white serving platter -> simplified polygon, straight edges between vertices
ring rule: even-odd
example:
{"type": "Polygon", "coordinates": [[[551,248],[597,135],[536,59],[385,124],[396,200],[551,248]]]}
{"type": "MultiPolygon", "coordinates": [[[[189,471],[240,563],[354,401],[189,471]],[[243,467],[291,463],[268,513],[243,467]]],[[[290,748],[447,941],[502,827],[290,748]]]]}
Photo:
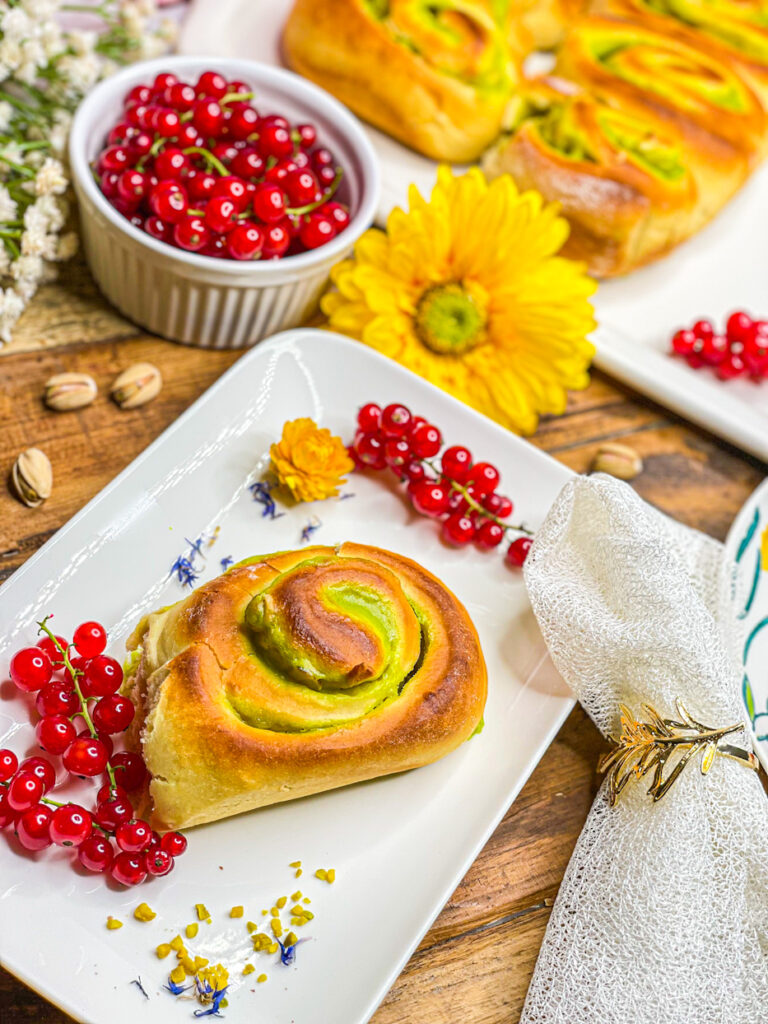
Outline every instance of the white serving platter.
{"type": "MultiPolygon", "coordinates": [[[[287,332],[247,353],[175,423],[0,588],[0,681],[6,678],[10,652],[35,640],[35,620],[53,611],[55,628],[66,635],[83,619],[98,618],[109,628],[111,653],[120,656],[126,637],[141,614],[179,599],[186,593],[168,570],[190,540],[219,531],[200,580],[218,575],[221,560],[299,546],[301,530],[314,515],[322,522],[312,540],[328,544],[350,539],[377,544],[416,558],[443,579],[465,603],[478,629],[489,670],[490,690],[483,732],[451,755],[424,769],[276,806],[189,831],[189,849],[172,874],[130,891],[108,885],[104,878],[73,870],[69,850],[24,854],[9,833],[0,834],[0,960],[4,966],[75,1018],[88,1024],[170,1024],[191,1019],[193,1006],[162,992],[170,961],[158,961],[152,951],[194,919],[194,903],[205,902],[214,917],[189,948],[230,967],[233,981],[226,1017],[232,1024],[363,1024],[374,1010],[541,757],[574,703],[546,656],[520,573],[505,567],[501,554],[445,548],[434,523],[414,514],[398,489],[380,475],[353,474],[346,489],[354,497],[295,507],[277,520],[264,519],[247,486],[268,464],[268,449],[287,419],[304,414],[350,438],[359,404],[400,400],[444,428],[447,438],[498,464],[521,521],[536,528],[571,473],[554,460],[395,364],[353,341],[317,329],[287,332]],[[311,898],[314,920],[291,968],[250,953],[270,981],[259,986],[240,974],[250,949],[245,923],[298,887],[311,898]],[[132,910],[145,899],[159,915],[150,925],[133,920],[132,910]],[[313,878],[316,867],[335,867],[338,878],[332,887],[313,878]],[[116,933],[104,928],[108,914],[126,922],[116,933]],[[288,865],[299,858],[306,871],[298,883],[288,865]],[[245,918],[231,921],[229,908],[244,904],[245,918]],[[150,998],[146,1001],[131,981],[140,976],[150,998]]],[[[0,744],[24,754],[33,750],[31,703],[8,682],[0,682],[0,744]]],[[[80,799],[92,801],[94,793],[84,784],[80,799]]]]}
{"type": "MultiPolygon", "coordinates": [[[[688,419],[768,462],[768,380],[759,386],[747,379],[721,384],[710,371],[696,371],[668,355],[671,334],[680,326],[688,326],[703,315],[723,324],[728,313],[739,307],[768,319],[768,291],[765,283],[768,259],[768,166],[759,171],[711,225],[658,263],[627,276],[601,285],[594,302],[600,327],[593,337],[597,348],[596,365],[688,419]]],[[[273,64],[283,64],[280,43],[282,27],[294,0],[195,0],[181,30],[179,46],[181,53],[245,57],[273,64]]],[[[369,135],[382,166],[382,195],[378,219],[382,224],[392,207],[406,205],[409,184],[414,183],[426,196],[435,182],[436,164],[369,126],[369,135]]]]}

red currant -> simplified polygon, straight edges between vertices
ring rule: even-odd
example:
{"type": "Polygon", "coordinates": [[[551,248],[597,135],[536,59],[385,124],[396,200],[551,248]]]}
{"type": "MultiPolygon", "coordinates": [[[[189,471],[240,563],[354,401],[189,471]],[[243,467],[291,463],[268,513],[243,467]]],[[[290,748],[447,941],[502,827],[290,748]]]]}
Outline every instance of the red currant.
{"type": "Polygon", "coordinates": [[[7,791],[7,796],[10,807],[17,812],[22,812],[39,803],[44,793],[43,783],[38,776],[30,772],[19,772],[10,781],[7,791]]]}
{"type": "Polygon", "coordinates": [[[245,105],[237,109],[233,110],[232,116],[228,123],[228,129],[231,136],[236,139],[243,140],[255,133],[259,123],[259,116],[256,110],[249,105],[245,105]]]}
{"type": "Polygon", "coordinates": [[[324,190],[328,190],[334,183],[336,179],[336,172],[334,168],[330,167],[320,167],[316,172],[319,184],[324,190]]]}
{"type": "Polygon", "coordinates": [[[440,431],[434,426],[428,423],[423,423],[411,431],[411,445],[414,455],[420,458],[430,458],[437,454],[440,448],[442,441],[440,431]]]}
{"type": "Polygon", "coordinates": [[[75,738],[65,751],[63,757],[63,765],[71,774],[83,777],[92,777],[101,773],[105,770],[108,759],[108,752],[104,744],[101,740],[84,736],[75,738]]]}
{"type": "Polygon", "coordinates": [[[53,640],[47,636],[44,637],[38,642],[37,647],[48,655],[53,667],[54,671],[64,667],[64,662],[61,649],[68,652],[69,642],[64,636],[55,635],[53,640]]]}
{"type": "Polygon", "coordinates": [[[105,649],[107,641],[107,632],[99,622],[89,621],[78,626],[73,635],[73,645],[82,657],[89,659],[101,654],[105,649]]]}
{"type": "Polygon", "coordinates": [[[246,183],[241,179],[234,175],[230,175],[219,178],[213,190],[213,197],[221,196],[231,199],[240,211],[244,209],[248,202],[249,194],[246,183]]]}
{"type": "Polygon", "coordinates": [[[210,231],[204,219],[198,215],[191,215],[183,218],[174,225],[173,237],[177,246],[187,251],[197,252],[205,248],[210,239],[210,231]]]}
{"type": "Polygon", "coordinates": [[[39,778],[43,786],[43,793],[47,792],[56,784],[56,772],[52,764],[44,758],[37,756],[33,756],[24,760],[21,764],[19,771],[28,772],[39,778]]]}
{"type": "Polygon", "coordinates": [[[411,461],[411,456],[410,445],[407,439],[402,437],[398,438],[392,437],[385,442],[384,452],[387,465],[402,478],[404,474],[404,466],[411,461]]]}
{"type": "Polygon", "coordinates": [[[118,798],[127,802],[131,802],[127,790],[119,784],[115,785],[114,790],[111,785],[111,782],[107,782],[98,790],[97,799],[97,805],[104,803],[113,797],[118,798]]]}
{"type": "Polygon", "coordinates": [[[117,196],[117,185],[120,177],[120,173],[115,171],[105,171],[100,178],[100,186],[102,191],[107,198],[113,198],[117,196]]]}
{"type": "Polygon", "coordinates": [[[495,548],[501,543],[504,538],[505,534],[504,528],[499,524],[491,520],[485,519],[479,523],[475,537],[475,542],[477,546],[483,549],[488,550],[495,548]]]}
{"type": "Polygon", "coordinates": [[[181,122],[179,114],[173,110],[163,108],[157,114],[154,119],[154,126],[156,133],[166,138],[171,138],[176,136],[179,130],[181,122]]]}
{"type": "Polygon", "coordinates": [[[10,750],[5,748],[0,750],[0,782],[6,782],[14,776],[18,768],[18,757],[10,750]]]}
{"type": "Polygon", "coordinates": [[[131,853],[138,853],[144,851],[150,844],[152,837],[152,829],[145,821],[138,819],[133,819],[118,825],[115,834],[115,839],[118,846],[121,850],[131,853]]]}
{"type": "Polygon", "coordinates": [[[211,230],[217,233],[226,233],[236,227],[237,221],[238,206],[229,198],[224,196],[216,196],[209,201],[205,210],[205,222],[211,230]]]}
{"type": "Polygon", "coordinates": [[[253,214],[266,223],[277,222],[285,216],[285,198],[283,192],[277,185],[269,184],[264,184],[259,186],[253,198],[253,214]]]}
{"type": "Polygon", "coordinates": [[[699,354],[704,363],[713,366],[720,365],[729,353],[729,343],[727,338],[723,335],[711,334],[700,339],[701,345],[699,354]]]}
{"type": "Polygon", "coordinates": [[[161,849],[168,853],[175,858],[180,856],[187,850],[187,840],[185,836],[178,832],[169,832],[162,836],[161,843],[161,849]]]}
{"type": "Polygon", "coordinates": [[[753,323],[752,318],[746,313],[742,311],[736,311],[729,316],[726,326],[726,332],[727,336],[730,341],[738,341],[745,343],[748,339],[752,329],[753,323]]]}
{"type": "Polygon", "coordinates": [[[296,125],[296,131],[299,137],[300,144],[303,148],[308,149],[315,145],[317,138],[317,133],[315,127],[310,123],[296,125]]]}
{"type": "Polygon", "coordinates": [[[155,157],[154,170],[159,180],[180,179],[185,171],[190,167],[189,157],[180,149],[173,147],[169,147],[155,157]]]}
{"type": "Polygon", "coordinates": [[[319,148],[312,153],[311,159],[313,167],[316,169],[333,166],[335,162],[335,159],[332,153],[326,148],[319,148]]]}
{"type": "Polygon", "coordinates": [[[441,465],[443,473],[451,480],[462,485],[467,481],[473,465],[471,452],[464,446],[451,446],[444,451],[441,457],[441,465]]]}
{"type": "Polygon", "coordinates": [[[482,496],[496,490],[500,481],[500,474],[497,468],[491,464],[486,462],[479,462],[474,465],[468,479],[469,484],[473,486],[476,492],[482,496]]]}
{"type": "Polygon", "coordinates": [[[72,688],[63,682],[51,681],[37,693],[36,708],[41,716],[61,715],[69,718],[78,710],[80,705],[78,697],[72,688]]]}
{"type": "Polygon", "coordinates": [[[179,81],[175,74],[167,72],[161,72],[156,77],[153,83],[152,90],[155,95],[163,93],[167,89],[174,85],[179,81]]]}
{"type": "Polygon", "coordinates": [[[84,695],[90,697],[104,697],[115,693],[123,682],[123,671],[118,661],[110,656],[100,654],[91,659],[85,669],[81,684],[81,688],[84,695]]]}
{"type": "Polygon", "coordinates": [[[687,356],[693,353],[697,340],[697,336],[692,330],[686,329],[681,329],[676,332],[672,339],[672,348],[677,355],[687,356]]]}
{"type": "Polygon", "coordinates": [[[272,259],[279,258],[286,252],[290,245],[291,239],[290,233],[286,225],[287,220],[267,225],[264,237],[264,242],[262,254],[265,259],[272,259]]]}
{"type": "Polygon", "coordinates": [[[167,852],[159,848],[155,849],[150,847],[145,856],[146,867],[149,874],[156,876],[163,876],[169,873],[174,867],[174,858],[167,852]]]}
{"type": "Polygon", "coordinates": [[[702,340],[714,334],[714,328],[711,322],[707,319],[700,319],[693,324],[692,331],[696,338],[702,340]]]}
{"type": "Polygon", "coordinates": [[[151,215],[146,219],[144,227],[147,232],[154,238],[161,241],[168,242],[172,240],[173,234],[172,225],[162,220],[155,215],[151,215]]]}
{"type": "Polygon", "coordinates": [[[52,815],[51,809],[41,804],[37,804],[21,813],[16,822],[16,835],[21,845],[26,849],[32,851],[38,851],[46,848],[51,845],[50,826],[52,815]]]}
{"type": "Polygon", "coordinates": [[[368,403],[359,410],[357,417],[357,422],[361,431],[368,433],[379,431],[381,420],[381,409],[376,403],[368,403]]]}
{"type": "Polygon", "coordinates": [[[426,516],[439,517],[447,511],[451,491],[449,485],[443,482],[423,481],[415,484],[410,484],[408,489],[413,504],[417,511],[426,516]]]}
{"type": "Polygon", "coordinates": [[[137,85],[131,89],[125,98],[124,103],[125,108],[138,104],[145,105],[149,102],[152,96],[152,91],[149,86],[141,85],[137,85]]]}
{"type": "Polygon", "coordinates": [[[147,189],[147,180],[145,175],[134,168],[130,168],[122,173],[119,177],[117,183],[117,195],[125,202],[131,204],[137,203],[145,196],[147,189]]]}
{"type": "Polygon", "coordinates": [[[208,200],[212,197],[218,179],[213,174],[192,170],[185,180],[189,196],[195,200],[208,200]]]}
{"type": "Polygon", "coordinates": [[[323,246],[335,237],[336,231],[333,221],[320,211],[315,211],[306,217],[301,225],[299,236],[302,244],[308,249],[314,249],[323,246]]]}
{"type": "Polygon", "coordinates": [[[16,822],[19,812],[15,811],[10,805],[8,801],[7,790],[0,788],[0,830],[16,822]]]}
{"type": "Polygon", "coordinates": [[[717,366],[717,373],[720,378],[724,380],[732,379],[741,376],[747,372],[747,365],[740,353],[730,352],[721,363],[717,366]]]}
{"type": "Polygon", "coordinates": [[[416,484],[425,480],[427,476],[425,466],[418,460],[412,459],[404,465],[403,470],[404,475],[410,484],[416,484]]]}
{"type": "Polygon", "coordinates": [[[256,149],[249,148],[249,149],[239,151],[232,161],[232,169],[233,173],[245,179],[258,178],[264,174],[266,165],[264,159],[256,149]]]}
{"type": "Polygon", "coordinates": [[[186,215],[189,205],[187,195],[184,187],[174,180],[160,181],[152,190],[149,197],[149,204],[153,213],[162,220],[171,224],[176,222],[186,215]]]}
{"type": "Polygon", "coordinates": [[[380,428],[386,437],[402,437],[408,433],[412,419],[412,415],[410,411],[405,405],[394,403],[385,407],[381,414],[380,424],[380,428]]]}
{"type": "Polygon", "coordinates": [[[50,681],[53,671],[53,666],[49,655],[39,647],[30,647],[18,651],[11,659],[9,672],[10,677],[19,689],[25,692],[34,692],[39,690],[50,681]]]}
{"type": "Polygon", "coordinates": [[[119,883],[126,886],[134,886],[142,883],[146,878],[147,872],[145,856],[140,853],[132,853],[122,852],[117,854],[111,866],[112,877],[119,883]]]}
{"type": "Polygon", "coordinates": [[[78,860],[87,870],[98,873],[105,872],[111,867],[114,859],[114,850],[109,840],[102,836],[93,833],[78,846],[78,860]]]}
{"type": "Polygon", "coordinates": [[[91,712],[93,723],[98,732],[113,734],[124,731],[132,722],[135,714],[135,708],[131,701],[117,694],[113,694],[100,699],[91,712]]]}
{"type": "Polygon", "coordinates": [[[453,513],[443,522],[441,532],[442,537],[445,542],[452,546],[460,547],[469,543],[475,535],[475,526],[471,518],[465,515],[458,513],[453,513]]]}
{"type": "Polygon", "coordinates": [[[115,145],[107,148],[100,155],[98,162],[98,169],[100,173],[111,171],[121,172],[132,165],[132,156],[128,147],[124,145],[115,145]]]}
{"type": "Polygon", "coordinates": [[[329,217],[333,223],[337,234],[346,228],[349,224],[351,219],[348,209],[338,202],[327,202],[320,208],[322,213],[329,217]]]}
{"type": "MultiPolygon", "coordinates": [[[[264,124],[260,131],[258,143],[259,149],[263,156],[285,157],[292,153],[294,146],[290,133],[287,128],[273,122],[264,124]]],[[[265,122],[269,121],[265,117],[265,122]]]]}
{"type": "Polygon", "coordinates": [[[251,221],[240,221],[227,237],[227,247],[231,257],[240,260],[253,260],[260,254],[264,243],[264,233],[260,227],[251,221]]]}
{"type": "Polygon", "coordinates": [[[199,78],[195,88],[198,96],[218,99],[224,96],[228,92],[227,83],[223,76],[214,71],[210,70],[202,73],[199,78]]]}
{"type": "Polygon", "coordinates": [[[56,809],[53,813],[50,825],[50,836],[54,844],[61,846],[79,846],[91,836],[93,829],[91,814],[82,807],[72,802],[56,809]]]}
{"type": "MultiPolygon", "coordinates": [[[[106,749],[108,758],[111,758],[113,751],[113,742],[110,735],[105,732],[97,732],[97,736],[96,739],[102,743],[106,749]]],[[[92,739],[93,737],[89,728],[85,727],[78,732],[77,737],[80,738],[92,739]]]]}
{"type": "Polygon", "coordinates": [[[533,542],[531,537],[522,536],[517,538],[510,544],[506,555],[506,559],[509,564],[514,567],[519,567],[523,565],[527,557],[533,542]]]}
{"type": "Polygon", "coordinates": [[[114,832],[119,825],[133,817],[133,807],[128,799],[116,795],[98,803],[94,818],[98,825],[107,831],[114,832]]]}
{"type": "Polygon", "coordinates": [[[312,171],[307,168],[302,169],[297,168],[287,173],[283,182],[284,189],[292,206],[297,207],[304,206],[313,202],[318,189],[318,182],[312,171]]]}
{"type": "Polygon", "coordinates": [[[368,468],[382,471],[386,466],[386,462],[383,439],[374,434],[360,433],[356,436],[353,446],[356,455],[359,461],[368,468]]]}
{"type": "MultiPolygon", "coordinates": [[[[216,144],[211,151],[214,156],[222,163],[228,166],[235,160],[239,152],[235,145],[227,142],[222,142],[216,144]]],[[[221,179],[217,178],[217,184],[221,179]]]]}
{"type": "Polygon", "coordinates": [[[47,753],[57,755],[63,754],[76,737],[76,730],[74,725],[65,715],[52,715],[42,718],[36,725],[35,732],[39,744],[47,753]]]}
{"type": "Polygon", "coordinates": [[[163,98],[164,102],[170,107],[174,108],[178,111],[186,112],[194,107],[196,96],[195,89],[190,85],[177,82],[164,91],[163,98]]]}

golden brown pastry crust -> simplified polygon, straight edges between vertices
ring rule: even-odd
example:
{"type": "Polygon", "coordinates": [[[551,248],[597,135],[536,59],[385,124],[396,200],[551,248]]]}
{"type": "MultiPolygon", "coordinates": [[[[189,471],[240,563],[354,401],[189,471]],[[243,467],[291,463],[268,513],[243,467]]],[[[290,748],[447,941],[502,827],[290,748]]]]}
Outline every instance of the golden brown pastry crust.
{"type": "MultiPolygon", "coordinates": [[[[381,549],[347,542],[338,549],[319,547],[269,556],[262,562],[237,567],[200,588],[179,604],[141,620],[127,646],[143,648],[136,670],[123,685],[137,706],[137,716],[127,736],[129,749],[141,750],[149,770],[153,826],[162,829],[187,827],[269,804],[424,765],[448,753],[473,734],[481,718],[487,691],[486,670],[476,631],[464,607],[442,583],[415,562],[381,549]],[[309,559],[330,559],[329,565],[342,565],[353,583],[364,572],[382,575],[386,586],[404,593],[402,635],[405,665],[411,656],[419,659],[400,693],[353,719],[298,731],[296,727],[311,721],[325,697],[298,684],[286,686],[288,709],[276,708],[294,728],[253,725],[246,718],[257,719],[266,700],[278,701],[281,693],[257,681],[252,694],[248,681],[258,676],[249,654],[253,638],[243,620],[253,596],[309,559]],[[412,607],[417,608],[424,638],[414,653],[408,633],[412,607]]],[[[319,659],[335,666],[356,665],[359,638],[346,641],[342,630],[325,649],[320,635],[319,659]]],[[[295,609],[282,602],[280,606],[295,624],[295,609]]]]}
{"type": "Polygon", "coordinates": [[[509,64],[510,87],[506,91],[481,89],[453,74],[443,73],[390,35],[383,23],[366,11],[361,0],[297,0],[284,27],[283,46],[289,67],[326,88],[367,121],[415,149],[437,160],[465,162],[477,159],[498,134],[513,81],[513,67],[509,64]]]}

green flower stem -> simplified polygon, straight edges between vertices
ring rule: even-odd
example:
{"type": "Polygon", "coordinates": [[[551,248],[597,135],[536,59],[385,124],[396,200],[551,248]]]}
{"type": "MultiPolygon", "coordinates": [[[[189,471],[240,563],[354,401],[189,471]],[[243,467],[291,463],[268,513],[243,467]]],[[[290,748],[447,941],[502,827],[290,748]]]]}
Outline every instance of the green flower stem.
{"type": "Polygon", "coordinates": [[[286,214],[293,216],[301,216],[310,213],[321,206],[332,198],[338,188],[342,178],[343,172],[341,168],[337,168],[334,180],[328,190],[321,199],[314,202],[298,208],[286,208],[286,214]]]}
{"type": "MultiPolygon", "coordinates": [[[[74,669],[69,658],[68,650],[60,644],[53,633],[47,625],[48,617],[37,623],[41,631],[45,632],[52,641],[61,654],[66,668],[72,680],[74,689],[78,697],[81,707],[81,713],[93,738],[97,740],[98,734],[94,726],[88,709],[87,702],[83,695],[78,682],[78,678],[82,673],[74,669]]],[[[113,769],[108,759],[107,764],[107,772],[110,782],[110,790],[115,793],[116,783],[113,769]]]]}
{"type": "Polygon", "coordinates": [[[4,228],[0,228],[0,237],[5,238],[11,238],[15,239],[20,238],[22,234],[22,230],[20,229],[9,230],[4,228]]]}
{"type": "Polygon", "coordinates": [[[29,168],[23,165],[17,163],[0,154],[0,161],[10,167],[25,178],[34,179],[35,175],[35,172],[29,168]]]}
{"type": "Polygon", "coordinates": [[[498,524],[505,532],[513,532],[526,535],[530,537],[534,535],[533,531],[522,525],[510,524],[489,512],[471,495],[466,487],[446,476],[436,464],[428,459],[421,459],[422,464],[427,465],[437,476],[441,477],[449,483],[452,491],[460,493],[472,510],[478,513],[483,517],[498,524]]]}
{"type": "Polygon", "coordinates": [[[201,147],[190,147],[182,151],[187,155],[193,153],[197,153],[203,156],[210,165],[222,176],[228,176],[230,173],[223,163],[216,158],[210,151],[201,147]]]}

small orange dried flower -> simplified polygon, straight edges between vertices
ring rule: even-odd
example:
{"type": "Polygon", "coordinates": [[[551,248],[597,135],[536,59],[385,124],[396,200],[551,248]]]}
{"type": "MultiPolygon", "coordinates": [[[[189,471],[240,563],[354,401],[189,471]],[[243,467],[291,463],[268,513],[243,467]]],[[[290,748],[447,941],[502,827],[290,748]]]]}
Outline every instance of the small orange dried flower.
{"type": "Polygon", "coordinates": [[[310,501],[324,499],[338,494],[340,485],[346,482],[345,477],[354,467],[343,442],[326,428],[319,428],[311,418],[304,417],[285,423],[281,440],[271,446],[270,452],[273,469],[281,485],[285,486],[297,501],[310,501]]]}

